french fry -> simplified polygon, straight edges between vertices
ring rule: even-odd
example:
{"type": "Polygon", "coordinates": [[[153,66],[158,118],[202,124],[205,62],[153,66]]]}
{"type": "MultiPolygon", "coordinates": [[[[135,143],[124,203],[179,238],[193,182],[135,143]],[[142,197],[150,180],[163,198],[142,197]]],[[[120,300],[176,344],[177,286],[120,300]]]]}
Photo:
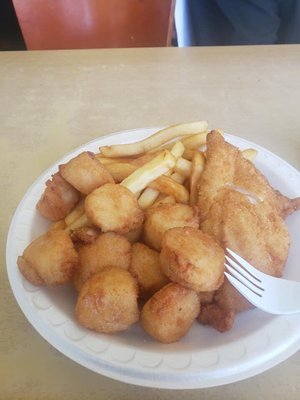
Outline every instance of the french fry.
{"type": "Polygon", "coordinates": [[[139,205],[142,210],[146,209],[152,205],[155,201],[159,195],[159,191],[158,190],[147,187],[143,192],[140,197],[139,196],[138,203],[139,205]]]}
{"type": "Polygon", "coordinates": [[[174,144],[173,142],[173,145],[170,151],[173,156],[177,159],[181,157],[183,155],[185,148],[181,141],[179,141],[174,144]]]}
{"type": "Polygon", "coordinates": [[[110,172],[116,183],[120,183],[137,169],[142,166],[147,162],[151,161],[155,156],[159,154],[162,150],[158,152],[154,153],[147,153],[135,159],[131,158],[106,158],[106,160],[112,160],[112,162],[107,162],[105,165],[106,169],[110,172]]]}
{"type": "Polygon", "coordinates": [[[125,157],[111,158],[103,156],[101,153],[99,153],[95,155],[95,159],[96,157],[100,162],[106,166],[107,164],[120,163],[131,163],[134,159],[130,157],[125,157]]]}
{"type": "Polygon", "coordinates": [[[253,149],[246,149],[242,151],[243,157],[252,162],[253,162],[257,154],[257,150],[253,149]]]}
{"type": "Polygon", "coordinates": [[[137,166],[141,166],[152,159],[157,155],[164,149],[160,148],[154,151],[145,153],[141,155],[128,157],[107,157],[105,156],[101,153],[97,153],[95,156],[100,162],[106,166],[108,165],[106,164],[121,163],[125,163],[132,164],[137,166]]]}
{"type": "Polygon", "coordinates": [[[162,152],[163,149],[158,149],[157,151],[153,152],[148,152],[143,154],[138,157],[134,158],[132,158],[130,163],[139,167],[150,161],[155,157],[162,152]]]}
{"type": "MultiPolygon", "coordinates": [[[[149,187],[147,187],[142,194],[138,200],[139,205],[142,209],[146,209],[154,203],[156,199],[159,195],[159,191],[149,187]]],[[[170,150],[171,154],[177,159],[181,157],[184,152],[185,149],[181,141],[172,144],[172,146],[170,150]]],[[[181,181],[181,178],[178,173],[174,176],[181,181]]],[[[165,175],[169,175],[173,172],[170,170],[165,173],[165,175]]]]}
{"type": "Polygon", "coordinates": [[[166,194],[170,196],[173,196],[176,200],[178,202],[186,204],[189,202],[189,193],[187,189],[182,185],[177,182],[170,177],[166,176],[160,176],[160,177],[153,181],[148,184],[148,187],[155,189],[162,193],[166,194]]]}
{"type": "Polygon", "coordinates": [[[185,149],[185,150],[182,157],[183,158],[189,161],[192,161],[195,151],[198,151],[195,149],[185,149]]]}
{"type": "Polygon", "coordinates": [[[158,155],[150,161],[139,168],[126,178],[119,184],[126,187],[134,193],[135,193],[145,188],[148,184],[174,167],[176,162],[176,158],[172,155],[170,151],[164,150],[158,155]]]}
{"type": "Polygon", "coordinates": [[[74,230],[81,227],[89,225],[89,221],[85,213],[82,215],[72,223],[65,228],[65,230],[67,233],[71,233],[74,230]]]}
{"type": "MultiPolygon", "coordinates": [[[[183,157],[188,159],[191,160],[193,155],[194,151],[200,149],[198,148],[206,144],[206,140],[208,132],[210,131],[205,131],[200,133],[187,136],[188,137],[183,137],[182,136],[181,141],[185,148],[185,153],[184,151],[183,157]],[[186,155],[190,155],[189,159],[186,155]]],[[[156,151],[160,149],[166,149],[170,150],[175,142],[171,142],[163,145],[150,151],[151,152],[156,151]]],[[[223,133],[224,132],[219,129],[216,130],[220,133],[223,134],[223,133]]]]}
{"type": "Polygon", "coordinates": [[[202,152],[195,152],[192,162],[192,165],[190,179],[190,205],[192,206],[197,204],[198,198],[198,189],[197,185],[200,177],[205,165],[205,158],[202,152]]]}
{"type": "MultiPolygon", "coordinates": [[[[195,153],[196,152],[200,151],[199,149],[185,149],[185,150],[182,157],[183,158],[189,161],[192,161],[193,158],[195,153]]],[[[206,159],[206,151],[202,150],[201,151],[203,155],[206,159]]]]}
{"type": "MultiPolygon", "coordinates": [[[[154,204],[160,193],[159,191],[150,187],[147,187],[143,192],[139,198],[138,201],[140,208],[144,210],[145,209],[149,208],[150,206],[154,204]]],[[[176,172],[174,172],[170,177],[176,182],[180,184],[184,184],[183,183],[186,178],[182,175],[176,172]]]]}
{"type": "MultiPolygon", "coordinates": [[[[156,199],[159,197],[160,193],[159,191],[150,187],[147,187],[142,194],[138,200],[139,205],[142,209],[146,209],[148,208],[155,203],[156,199]]],[[[186,178],[182,174],[175,172],[170,177],[176,182],[182,185],[186,178]]],[[[167,197],[172,197],[170,196],[164,196],[167,197]]],[[[174,199],[174,197],[171,198],[174,199]]]]}
{"type": "MultiPolygon", "coordinates": [[[[201,146],[205,144],[208,131],[205,131],[198,134],[196,134],[181,138],[181,143],[184,145],[186,153],[189,154],[190,151],[192,153],[201,146]]],[[[175,142],[171,142],[163,145],[150,151],[151,152],[157,151],[160,149],[165,149],[169,150],[173,147],[174,143],[175,142]]]]}
{"type": "MultiPolygon", "coordinates": [[[[182,142],[186,149],[193,150],[200,149],[198,148],[206,144],[207,134],[210,132],[208,131],[205,132],[202,132],[197,134],[186,137],[182,139],[182,142]]],[[[224,134],[223,130],[219,129],[213,129],[218,132],[222,135],[224,135],[224,134]]]]}
{"type": "Polygon", "coordinates": [[[124,163],[113,163],[111,164],[106,164],[106,168],[110,173],[114,179],[115,182],[117,183],[121,182],[130,175],[136,170],[138,169],[138,166],[132,165],[134,164],[124,163]]]}
{"type": "Polygon", "coordinates": [[[74,222],[76,220],[82,215],[84,214],[84,199],[82,199],[70,213],[65,217],[64,221],[66,226],[68,226],[74,222]]]}
{"type": "Polygon", "coordinates": [[[160,193],[158,197],[152,206],[153,207],[155,207],[161,204],[176,204],[176,201],[174,197],[173,196],[169,196],[162,193],[160,193]]]}
{"type": "Polygon", "coordinates": [[[144,190],[140,190],[140,191],[134,193],[134,196],[138,199],[143,191],[144,190]]]}
{"type": "Polygon", "coordinates": [[[194,134],[202,132],[207,130],[208,125],[207,121],[198,121],[189,123],[174,125],[159,131],[147,138],[138,142],[127,144],[118,145],[106,146],[101,147],[100,150],[103,155],[107,157],[116,157],[131,156],[148,152],[153,149],[160,146],[165,143],[177,137],[185,136],[194,134]]]}
{"type": "Polygon", "coordinates": [[[206,139],[208,132],[209,131],[206,131],[193,135],[187,137],[182,139],[182,143],[186,149],[190,149],[194,150],[205,144],[206,144],[206,139]]]}
{"type": "Polygon", "coordinates": [[[175,172],[177,172],[182,175],[186,177],[186,178],[190,176],[192,164],[191,161],[189,161],[185,159],[180,157],[176,162],[176,164],[174,168],[175,172]]]}
{"type": "MultiPolygon", "coordinates": [[[[181,158],[184,153],[185,149],[185,148],[182,143],[182,141],[177,141],[179,142],[173,142],[168,145],[168,148],[167,148],[163,146],[163,150],[169,150],[171,153],[177,160],[181,158]]],[[[165,174],[167,174],[171,175],[171,171],[165,174]]],[[[148,154],[152,154],[151,151],[150,153],[146,153],[148,154]]],[[[157,150],[156,151],[157,153],[157,150]]]]}
{"type": "Polygon", "coordinates": [[[177,182],[177,183],[182,184],[183,184],[186,178],[185,176],[177,172],[174,172],[171,176],[171,178],[177,182]]]}

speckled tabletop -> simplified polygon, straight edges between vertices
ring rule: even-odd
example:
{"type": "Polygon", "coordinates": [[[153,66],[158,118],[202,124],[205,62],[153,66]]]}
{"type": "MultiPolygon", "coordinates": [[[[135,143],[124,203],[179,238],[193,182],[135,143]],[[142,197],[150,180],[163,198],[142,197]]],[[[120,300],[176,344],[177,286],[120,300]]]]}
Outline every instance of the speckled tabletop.
{"type": "Polygon", "coordinates": [[[231,47],[218,48],[97,50],[0,53],[0,149],[1,228],[0,329],[0,399],[7,399],[153,399],[187,398],[216,399],[298,399],[300,391],[300,352],[295,354],[285,361],[269,370],[246,380],[214,388],[187,390],[150,389],[119,382],[90,371],[61,354],[43,339],[29,323],[18,306],[11,291],[6,272],[5,249],[8,228],[15,209],[29,186],[51,164],[76,147],[93,139],[112,132],[140,127],[163,126],[179,122],[206,119],[214,126],[264,146],[300,170],[300,116],[299,112],[300,94],[300,45],[285,46],[231,47]]]}

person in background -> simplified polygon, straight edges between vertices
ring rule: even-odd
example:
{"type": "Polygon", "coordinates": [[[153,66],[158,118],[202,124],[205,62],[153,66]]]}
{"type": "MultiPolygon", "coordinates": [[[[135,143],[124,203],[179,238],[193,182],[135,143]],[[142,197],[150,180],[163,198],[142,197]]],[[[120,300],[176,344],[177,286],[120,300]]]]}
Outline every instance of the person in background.
{"type": "Polygon", "coordinates": [[[0,0],[0,51],[17,50],[24,50],[26,49],[24,41],[18,22],[13,5],[11,0],[0,0]]]}
{"type": "Polygon", "coordinates": [[[246,45],[269,44],[292,43],[300,43],[300,0],[187,0],[187,5],[192,32],[192,41],[193,45],[246,45]]]}

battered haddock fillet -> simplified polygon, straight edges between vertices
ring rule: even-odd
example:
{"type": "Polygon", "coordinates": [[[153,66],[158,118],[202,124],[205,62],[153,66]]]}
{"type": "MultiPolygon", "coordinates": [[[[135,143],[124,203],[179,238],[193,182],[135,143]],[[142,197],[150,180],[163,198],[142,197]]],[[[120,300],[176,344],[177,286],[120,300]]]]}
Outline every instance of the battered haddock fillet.
{"type": "MultiPolygon", "coordinates": [[[[230,248],[266,274],[281,277],[289,251],[289,234],[283,218],[300,208],[300,198],[290,199],[273,189],[267,180],[255,167],[252,162],[245,159],[240,151],[234,146],[226,142],[218,132],[213,131],[208,134],[207,141],[207,158],[205,168],[200,178],[198,185],[199,190],[198,203],[201,230],[217,239],[223,248],[230,248]]],[[[221,332],[231,329],[234,322],[235,314],[251,307],[250,303],[236,291],[226,278],[223,285],[216,291],[211,304],[203,305],[199,318],[200,323],[211,325],[221,332]]]]}

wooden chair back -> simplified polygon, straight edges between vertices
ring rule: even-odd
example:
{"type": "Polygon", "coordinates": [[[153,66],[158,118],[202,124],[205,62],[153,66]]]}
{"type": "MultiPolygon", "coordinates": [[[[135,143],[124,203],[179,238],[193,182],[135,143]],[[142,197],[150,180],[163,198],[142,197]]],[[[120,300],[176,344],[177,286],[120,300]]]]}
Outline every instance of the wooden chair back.
{"type": "Polygon", "coordinates": [[[171,44],[173,28],[174,0],[13,0],[16,13],[26,45],[28,50],[97,48],[134,47],[154,47],[167,46],[171,44]]]}

